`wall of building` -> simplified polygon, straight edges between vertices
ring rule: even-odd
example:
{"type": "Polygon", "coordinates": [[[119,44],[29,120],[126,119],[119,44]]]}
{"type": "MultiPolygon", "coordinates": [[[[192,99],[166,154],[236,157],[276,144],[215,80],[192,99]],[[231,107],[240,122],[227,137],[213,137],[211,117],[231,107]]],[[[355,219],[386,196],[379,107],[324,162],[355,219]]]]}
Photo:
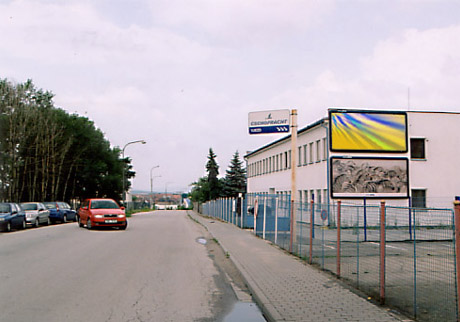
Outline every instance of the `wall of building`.
{"type": "MultiPolygon", "coordinates": [[[[460,113],[420,112],[407,112],[408,122],[408,153],[352,153],[356,157],[405,157],[409,159],[409,185],[410,193],[413,189],[426,190],[426,207],[450,207],[455,196],[460,194],[460,167],[456,159],[460,154],[460,134],[458,128],[460,124],[460,113]],[[411,158],[411,138],[423,138],[425,142],[425,159],[411,158]]],[[[297,184],[296,201],[307,202],[311,200],[311,194],[314,193],[316,201],[327,202],[328,194],[328,157],[346,155],[346,153],[328,153],[327,132],[327,119],[323,119],[314,124],[300,130],[298,134],[296,155],[297,177],[297,184]]],[[[291,185],[291,177],[290,162],[291,150],[290,135],[245,156],[248,169],[248,193],[290,193],[291,185]]],[[[390,205],[408,206],[408,199],[388,200],[390,205]]],[[[377,203],[381,200],[368,200],[368,203],[377,203]]],[[[353,202],[359,203],[360,199],[353,202]]]]}
{"type": "MultiPolygon", "coordinates": [[[[327,189],[327,159],[328,155],[327,148],[327,122],[323,119],[315,126],[300,130],[298,135],[297,142],[298,148],[296,152],[297,191],[296,198],[303,201],[311,200],[311,190],[316,195],[319,188],[322,200],[324,200],[325,189],[327,189]]],[[[291,150],[290,135],[279,141],[246,157],[248,168],[248,192],[255,193],[290,193],[291,187],[291,161],[292,154],[291,150]]]]}
{"type": "Polygon", "coordinates": [[[426,189],[428,205],[432,207],[445,206],[451,206],[453,201],[454,197],[460,195],[460,166],[458,160],[460,153],[460,113],[454,113],[408,112],[409,132],[409,138],[424,138],[426,158],[417,160],[411,158],[409,171],[411,189],[426,189]]]}

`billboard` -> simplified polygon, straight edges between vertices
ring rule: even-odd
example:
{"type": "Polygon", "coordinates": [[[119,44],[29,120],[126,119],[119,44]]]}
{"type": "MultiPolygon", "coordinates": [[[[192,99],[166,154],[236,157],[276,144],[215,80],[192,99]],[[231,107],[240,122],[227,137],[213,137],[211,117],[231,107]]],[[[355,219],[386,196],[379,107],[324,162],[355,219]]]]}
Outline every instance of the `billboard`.
{"type": "Polygon", "coordinates": [[[331,198],[409,198],[408,165],[408,158],[392,158],[342,157],[331,157],[330,161],[331,198]]]}
{"type": "Polygon", "coordinates": [[[405,112],[369,111],[347,110],[329,110],[330,149],[334,152],[367,152],[390,153],[402,153],[407,152],[408,148],[407,139],[407,116],[405,112]]]}
{"type": "Polygon", "coordinates": [[[250,112],[248,118],[249,134],[259,134],[282,133],[289,133],[290,129],[290,109],[285,109],[283,110],[274,110],[270,111],[250,112]]]}

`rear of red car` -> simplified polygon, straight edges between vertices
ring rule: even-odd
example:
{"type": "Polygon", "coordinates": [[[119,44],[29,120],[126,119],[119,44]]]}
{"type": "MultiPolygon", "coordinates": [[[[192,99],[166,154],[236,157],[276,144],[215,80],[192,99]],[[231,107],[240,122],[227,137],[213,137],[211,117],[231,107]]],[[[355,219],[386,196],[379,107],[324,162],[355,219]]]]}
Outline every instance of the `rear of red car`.
{"type": "Polygon", "coordinates": [[[78,221],[81,228],[85,225],[90,229],[97,227],[118,227],[123,230],[127,228],[127,220],[124,209],[117,204],[114,200],[98,198],[99,199],[88,199],[83,202],[78,212],[78,221]]]}

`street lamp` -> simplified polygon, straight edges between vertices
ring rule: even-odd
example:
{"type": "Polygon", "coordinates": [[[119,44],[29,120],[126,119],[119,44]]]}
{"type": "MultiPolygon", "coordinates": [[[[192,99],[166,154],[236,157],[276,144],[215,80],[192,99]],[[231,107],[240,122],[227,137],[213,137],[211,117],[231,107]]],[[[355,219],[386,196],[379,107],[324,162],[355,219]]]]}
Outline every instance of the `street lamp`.
{"type": "MultiPolygon", "coordinates": [[[[125,157],[124,152],[127,146],[131,144],[138,143],[146,144],[146,141],[144,140],[138,140],[129,142],[127,144],[126,143],[122,150],[122,158],[124,162],[125,157]]],[[[123,197],[123,205],[126,209],[125,198],[126,200],[125,187],[125,172],[126,168],[124,164],[123,169],[123,191],[122,189],[123,197]]]]}
{"type": "MultiPolygon", "coordinates": [[[[150,198],[151,204],[150,202],[151,206],[153,202],[152,198],[153,194],[153,181],[152,172],[154,169],[159,167],[159,165],[152,167],[150,171],[150,179],[151,193],[150,198]]],[[[159,177],[161,176],[157,176],[155,177],[159,177]]]]}

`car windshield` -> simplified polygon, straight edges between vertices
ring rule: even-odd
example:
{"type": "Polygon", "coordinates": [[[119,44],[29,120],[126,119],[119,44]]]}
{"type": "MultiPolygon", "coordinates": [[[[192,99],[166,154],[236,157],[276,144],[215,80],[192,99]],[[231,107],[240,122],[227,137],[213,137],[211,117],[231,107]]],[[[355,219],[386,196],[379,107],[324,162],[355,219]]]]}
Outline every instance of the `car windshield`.
{"type": "Polygon", "coordinates": [[[119,208],[117,204],[113,201],[109,200],[93,200],[91,203],[91,209],[117,209],[119,208]]]}
{"type": "Polygon", "coordinates": [[[37,204],[31,204],[25,203],[27,204],[21,204],[22,208],[25,210],[37,210],[38,208],[37,204]]]}
{"type": "Polygon", "coordinates": [[[56,209],[56,204],[53,202],[45,202],[44,205],[45,205],[47,209],[56,209]]]}
{"type": "Polygon", "coordinates": [[[0,204],[0,213],[9,213],[10,211],[10,205],[8,204],[0,204]]]}

